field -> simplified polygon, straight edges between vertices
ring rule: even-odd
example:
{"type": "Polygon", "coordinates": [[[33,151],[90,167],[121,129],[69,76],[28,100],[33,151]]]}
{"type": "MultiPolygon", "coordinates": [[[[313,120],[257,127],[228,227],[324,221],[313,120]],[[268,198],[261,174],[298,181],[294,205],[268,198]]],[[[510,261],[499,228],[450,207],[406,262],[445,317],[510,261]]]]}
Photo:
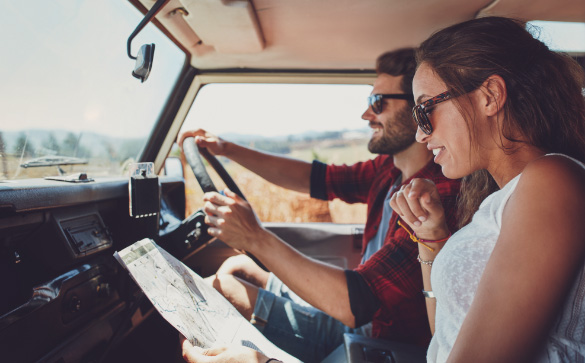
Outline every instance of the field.
{"type": "MultiPolygon", "coordinates": [[[[268,182],[233,162],[222,160],[224,166],[238,185],[256,212],[260,220],[264,222],[323,222],[346,223],[365,223],[366,215],[366,204],[355,204],[351,205],[338,200],[329,202],[312,199],[308,195],[292,191],[279,187],[268,182]]],[[[350,164],[357,161],[370,159],[374,156],[368,152],[364,140],[334,147],[311,145],[300,145],[291,152],[289,156],[309,161],[316,157],[323,162],[340,164],[345,163],[350,164]]],[[[191,213],[202,206],[202,192],[191,171],[187,165],[185,171],[187,202],[187,214],[191,213]]],[[[225,187],[212,169],[210,175],[219,190],[225,187]]]]}

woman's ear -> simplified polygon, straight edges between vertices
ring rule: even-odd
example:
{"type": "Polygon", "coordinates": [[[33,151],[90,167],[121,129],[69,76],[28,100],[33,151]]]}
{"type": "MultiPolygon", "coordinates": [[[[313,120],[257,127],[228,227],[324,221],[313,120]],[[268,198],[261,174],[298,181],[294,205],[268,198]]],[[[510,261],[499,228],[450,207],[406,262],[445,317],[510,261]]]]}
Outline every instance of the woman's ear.
{"type": "Polygon", "coordinates": [[[484,106],[484,110],[487,116],[493,116],[497,114],[503,107],[507,99],[507,93],[506,84],[504,80],[501,76],[497,75],[492,75],[485,80],[481,87],[484,95],[483,106],[484,106]]]}

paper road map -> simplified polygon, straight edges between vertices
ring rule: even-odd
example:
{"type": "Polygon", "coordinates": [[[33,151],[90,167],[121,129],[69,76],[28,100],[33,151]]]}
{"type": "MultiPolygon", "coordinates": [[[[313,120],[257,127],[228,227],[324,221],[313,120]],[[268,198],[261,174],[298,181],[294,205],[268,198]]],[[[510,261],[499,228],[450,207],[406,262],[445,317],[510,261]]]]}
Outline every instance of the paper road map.
{"type": "Polygon", "coordinates": [[[194,345],[207,348],[217,345],[230,345],[237,344],[247,346],[257,350],[268,356],[280,359],[287,363],[300,362],[271,343],[252,325],[216,290],[204,282],[202,278],[150,239],[144,239],[114,254],[115,258],[125,267],[161,315],[194,345]]]}

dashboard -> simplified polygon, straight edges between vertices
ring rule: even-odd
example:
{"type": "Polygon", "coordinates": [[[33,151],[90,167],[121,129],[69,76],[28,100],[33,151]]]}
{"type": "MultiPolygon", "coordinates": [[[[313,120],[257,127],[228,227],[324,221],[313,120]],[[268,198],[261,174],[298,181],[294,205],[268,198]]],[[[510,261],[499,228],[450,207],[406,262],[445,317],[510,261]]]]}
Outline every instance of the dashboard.
{"type": "Polygon", "coordinates": [[[129,215],[129,191],[127,178],[97,178],[92,182],[74,183],[53,180],[37,179],[0,183],[0,287],[2,292],[0,302],[0,350],[3,361],[11,362],[46,361],[62,362],[77,361],[100,361],[105,353],[151,314],[152,306],[113,257],[113,253],[143,238],[150,237],[180,258],[184,258],[202,246],[196,242],[196,237],[202,235],[202,214],[184,219],[185,203],[184,180],[175,178],[160,177],[160,213],[135,219],[129,215]],[[185,236],[198,228],[197,233],[185,236]]]}

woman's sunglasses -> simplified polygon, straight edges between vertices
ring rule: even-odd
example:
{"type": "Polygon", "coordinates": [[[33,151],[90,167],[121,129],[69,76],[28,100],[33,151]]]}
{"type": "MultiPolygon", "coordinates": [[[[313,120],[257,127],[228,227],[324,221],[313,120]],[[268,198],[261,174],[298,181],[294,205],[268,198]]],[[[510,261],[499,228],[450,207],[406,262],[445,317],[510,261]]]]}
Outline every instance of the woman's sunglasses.
{"type": "Polygon", "coordinates": [[[442,102],[451,99],[451,95],[448,91],[440,94],[428,100],[417,105],[413,109],[413,117],[418,126],[425,134],[430,135],[433,131],[431,123],[428,117],[431,108],[442,102]]]}
{"type": "Polygon", "coordinates": [[[383,110],[383,99],[394,99],[413,100],[413,94],[373,94],[368,97],[368,103],[372,110],[376,114],[381,114],[383,110]]]}

